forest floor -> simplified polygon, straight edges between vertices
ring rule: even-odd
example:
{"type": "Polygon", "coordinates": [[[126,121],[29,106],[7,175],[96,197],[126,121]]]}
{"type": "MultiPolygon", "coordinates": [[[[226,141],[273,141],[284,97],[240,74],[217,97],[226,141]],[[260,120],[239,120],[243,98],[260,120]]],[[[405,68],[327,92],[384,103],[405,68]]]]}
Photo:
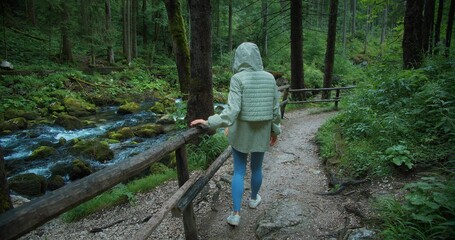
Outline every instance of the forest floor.
{"type": "MultiPolygon", "coordinates": [[[[260,192],[263,202],[255,209],[248,209],[247,202],[249,191],[249,171],[245,179],[245,193],[243,197],[240,226],[232,227],[226,223],[226,218],[231,212],[230,180],[233,172],[232,159],[229,158],[194,201],[194,207],[200,239],[326,239],[373,239],[375,234],[371,223],[377,222],[377,217],[372,210],[372,202],[377,196],[398,194],[404,183],[398,179],[386,178],[349,187],[339,194],[333,195],[318,195],[329,190],[327,175],[322,162],[318,155],[318,149],[315,143],[315,136],[320,126],[329,118],[335,116],[338,112],[314,112],[304,109],[286,113],[282,123],[282,132],[276,145],[266,153],[263,166],[263,183],[260,192]],[[356,236],[365,238],[351,238],[356,236]]],[[[59,218],[54,219],[24,236],[20,239],[130,239],[144,224],[177,189],[177,181],[170,181],[153,191],[137,195],[134,203],[128,203],[105,210],[73,223],[65,223],[59,218]]],[[[169,213],[148,239],[185,239],[182,218],[169,213]]]]}

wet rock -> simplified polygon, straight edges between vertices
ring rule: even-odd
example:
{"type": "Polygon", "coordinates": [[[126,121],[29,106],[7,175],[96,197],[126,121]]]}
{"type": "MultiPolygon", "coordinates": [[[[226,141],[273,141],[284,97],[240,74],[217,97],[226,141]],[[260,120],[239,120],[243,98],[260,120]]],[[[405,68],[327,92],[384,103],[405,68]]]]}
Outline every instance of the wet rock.
{"type": "Polygon", "coordinates": [[[13,131],[27,129],[28,125],[28,123],[26,119],[22,117],[18,117],[6,121],[1,124],[0,125],[0,129],[2,132],[9,131],[13,131]]]}
{"type": "Polygon", "coordinates": [[[71,147],[71,151],[76,154],[87,157],[92,158],[100,162],[106,162],[113,159],[114,155],[113,151],[112,151],[107,143],[98,141],[96,140],[91,139],[87,140],[82,140],[78,141],[75,145],[71,147]]]}
{"type": "Polygon", "coordinates": [[[258,222],[256,229],[256,236],[260,239],[286,239],[286,236],[293,236],[298,228],[298,225],[304,224],[309,221],[305,219],[305,211],[302,207],[302,203],[291,201],[281,201],[274,204],[267,210],[258,222]]]}
{"type": "Polygon", "coordinates": [[[123,140],[128,139],[134,137],[134,133],[132,129],[129,127],[125,127],[116,131],[112,131],[108,133],[108,137],[111,139],[118,140],[123,140]]]}
{"type": "Polygon", "coordinates": [[[71,170],[69,176],[71,181],[75,180],[80,179],[91,174],[93,172],[90,165],[87,163],[81,160],[77,159],[72,162],[72,165],[71,170]]]}
{"type": "Polygon", "coordinates": [[[41,146],[39,147],[33,151],[29,158],[29,160],[33,160],[39,158],[45,158],[55,153],[56,150],[52,147],[46,146],[41,146]]]}
{"type": "Polygon", "coordinates": [[[156,124],[146,124],[144,125],[138,126],[133,128],[133,133],[134,131],[135,136],[139,137],[148,138],[154,137],[164,132],[164,129],[162,125],[156,124]]]}
{"type": "Polygon", "coordinates": [[[55,190],[59,188],[64,186],[65,184],[65,182],[62,176],[58,175],[52,175],[48,180],[47,188],[50,190],[55,190]]]}
{"type": "Polygon", "coordinates": [[[58,102],[54,102],[50,104],[48,108],[49,112],[59,112],[57,113],[63,112],[65,111],[65,107],[61,104],[63,103],[58,102]]]}
{"type": "Polygon", "coordinates": [[[29,111],[14,109],[9,109],[5,111],[4,116],[5,120],[7,120],[21,117],[26,119],[29,120],[37,120],[35,119],[39,118],[39,114],[33,111],[29,111]]]}
{"type": "Polygon", "coordinates": [[[157,121],[158,124],[175,124],[176,121],[175,121],[174,117],[170,114],[166,114],[161,117],[157,121]]]}
{"type": "Polygon", "coordinates": [[[57,118],[54,123],[63,127],[67,130],[81,129],[83,126],[83,124],[81,120],[80,120],[76,117],[65,114],[60,114],[57,118]]]}
{"type": "Polygon", "coordinates": [[[344,240],[362,240],[375,239],[375,232],[367,229],[365,228],[359,228],[357,229],[352,229],[348,230],[348,232],[345,237],[344,240]]]}
{"type": "Polygon", "coordinates": [[[22,196],[16,195],[11,195],[11,200],[13,204],[13,207],[16,208],[28,202],[30,202],[30,200],[22,196]]]}
{"type": "Polygon", "coordinates": [[[139,104],[138,104],[134,102],[129,102],[120,106],[118,110],[117,109],[117,114],[125,115],[126,114],[132,114],[137,112],[141,109],[140,108],[139,104]]]}
{"type": "Polygon", "coordinates": [[[52,175],[67,176],[69,173],[71,169],[71,164],[67,162],[61,162],[56,164],[49,169],[52,174],[52,175]]]}
{"type": "Polygon", "coordinates": [[[47,185],[45,177],[32,173],[25,173],[27,174],[22,174],[12,177],[9,181],[9,188],[14,191],[22,195],[33,196],[38,196],[44,194],[46,190],[47,185]]]}
{"type": "Polygon", "coordinates": [[[70,98],[65,98],[63,103],[69,115],[76,116],[76,117],[87,116],[91,115],[96,113],[96,106],[85,101],[80,99],[70,98]]]}

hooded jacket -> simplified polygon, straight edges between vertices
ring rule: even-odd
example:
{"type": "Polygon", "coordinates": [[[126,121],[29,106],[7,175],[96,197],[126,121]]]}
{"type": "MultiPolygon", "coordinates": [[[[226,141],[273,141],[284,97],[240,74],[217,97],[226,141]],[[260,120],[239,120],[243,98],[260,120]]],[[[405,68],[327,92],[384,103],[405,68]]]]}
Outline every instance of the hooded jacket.
{"type": "Polygon", "coordinates": [[[208,122],[209,128],[214,129],[222,127],[229,127],[229,135],[228,137],[230,145],[237,150],[244,153],[253,152],[265,152],[269,147],[270,136],[272,132],[277,135],[281,133],[280,124],[281,118],[279,108],[279,94],[273,75],[263,70],[263,66],[262,61],[258,47],[253,43],[246,42],[241,44],[236,50],[233,65],[233,70],[234,74],[231,78],[228,99],[228,106],[219,114],[209,117],[208,122]]]}

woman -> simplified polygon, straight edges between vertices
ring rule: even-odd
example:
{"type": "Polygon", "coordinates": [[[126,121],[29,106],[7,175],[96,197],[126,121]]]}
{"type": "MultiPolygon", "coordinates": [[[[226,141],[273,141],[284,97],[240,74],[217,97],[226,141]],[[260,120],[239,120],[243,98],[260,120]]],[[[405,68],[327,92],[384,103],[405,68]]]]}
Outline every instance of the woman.
{"type": "Polygon", "coordinates": [[[269,146],[274,145],[281,131],[280,127],[279,94],[273,75],[263,70],[263,65],[258,47],[254,43],[246,42],[238,46],[236,50],[233,65],[233,70],[234,74],[231,78],[228,99],[228,105],[221,113],[210,116],[208,120],[200,119],[196,119],[190,123],[191,127],[201,124],[208,126],[211,129],[216,129],[222,127],[229,127],[228,141],[232,148],[234,163],[234,172],[231,185],[232,191],[233,211],[227,219],[228,224],[236,226],[240,223],[240,217],[241,201],[244,189],[244,179],[248,154],[251,153],[251,160],[250,164],[251,172],[251,192],[249,203],[249,208],[256,208],[261,202],[261,198],[258,193],[262,183],[262,162],[264,157],[264,153],[269,149],[269,146]]]}

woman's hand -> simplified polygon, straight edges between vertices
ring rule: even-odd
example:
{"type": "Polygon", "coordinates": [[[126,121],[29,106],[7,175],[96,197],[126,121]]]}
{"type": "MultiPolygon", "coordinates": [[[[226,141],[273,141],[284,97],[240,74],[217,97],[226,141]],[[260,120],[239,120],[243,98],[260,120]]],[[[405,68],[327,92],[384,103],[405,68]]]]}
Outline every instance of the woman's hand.
{"type": "Polygon", "coordinates": [[[270,141],[270,146],[276,145],[275,144],[276,142],[278,137],[275,133],[272,132],[271,134],[270,141]]]}
{"type": "Polygon", "coordinates": [[[202,125],[200,124],[204,125],[208,125],[207,121],[203,119],[197,119],[193,120],[190,124],[191,127],[197,126],[198,125],[202,125]]]}

